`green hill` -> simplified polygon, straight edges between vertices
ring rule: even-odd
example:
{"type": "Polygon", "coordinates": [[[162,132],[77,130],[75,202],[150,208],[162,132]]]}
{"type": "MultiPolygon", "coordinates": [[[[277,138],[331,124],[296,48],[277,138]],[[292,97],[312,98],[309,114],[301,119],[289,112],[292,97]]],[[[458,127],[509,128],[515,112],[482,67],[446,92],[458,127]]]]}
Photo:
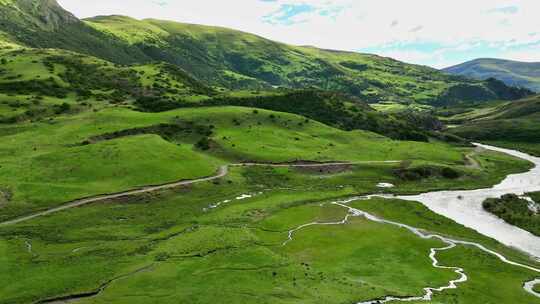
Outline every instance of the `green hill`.
{"type": "Polygon", "coordinates": [[[195,102],[215,93],[213,89],[203,84],[189,75],[179,67],[165,63],[153,63],[128,67],[118,65],[93,57],[62,50],[44,49],[32,49],[15,46],[7,46],[0,50],[0,122],[11,122],[40,119],[58,114],[62,112],[83,110],[89,107],[99,108],[106,105],[121,105],[128,106],[142,96],[160,96],[161,98],[177,102],[195,102]]]}
{"type": "Polygon", "coordinates": [[[23,27],[30,31],[35,30],[44,30],[53,31],[64,25],[72,23],[77,23],[78,19],[70,13],[66,11],[54,0],[44,0],[40,1],[30,0],[0,0],[0,20],[2,21],[3,29],[9,31],[16,33],[16,30],[22,30],[23,27]],[[7,27],[13,27],[8,30],[7,27]]]}
{"type": "Polygon", "coordinates": [[[508,87],[498,80],[477,81],[444,74],[435,70],[372,55],[325,50],[281,44],[250,34],[222,28],[111,16],[79,20],[52,1],[0,0],[0,281],[0,304],[47,303],[234,303],[259,304],[324,303],[333,304],[375,302],[390,295],[404,299],[427,292],[426,286],[446,286],[463,271],[472,280],[458,284],[458,289],[433,293],[433,303],[539,303],[538,298],[523,292],[523,284],[537,273],[505,262],[481,249],[486,247],[518,263],[539,267],[530,257],[433,212],[419,203],[377,197],[349,203],[353,210],[333,201],[371,194],[413,194],[439,190],[488,188],[510,174],[522,172],[532,167],[527,161],[461,144],[461,137],[441,133],[442,123],[431,114],[444,108],[450,121],[458,115],[480,116],[482,108],[490,120],[507,119],[535,122],[533,99],[508,103],[530,92],[508,87]],[[368,102],[381,106],[395,109],[386,113],[377,111],[368,102]],[[482,246],[462,246],[452,239],[474,242],[482,246]],[[361,216],[360,209],[386,221],[361,216]],[[420,237],[419,231],[442,236],[420,237]],[[470,113],[454,105],[477,109],[470,113]]]}
{"type": "Polygon", "coordinates": [[[37,9],[27,3],[40,3],[35,0],[13,0],[0,6],[0,21],[6,34],[18,43],[35,48],[52,48],[65,49],[93,56],[119,64],[144,64],[156,61],[166,62],[178,66],[200,80],[212,85],[230,89],[266,89],[274,87],[299,88],[312,88],[342,92],[356,96],[368,102],[420,103],[424,104],[441,105],[463,102],[475,102],[496,99],[512,100],[526,96],[530,92],[504,87],[495,89],[485,82],[468,80],[448,75],[431,68],[403,63],[395,60],[374,55],[318,49],[311,47],[297,47],[276,42],[251,34],[223,28],[156,20],[138,20],[121,16],[102,16],[79,21],[58,6],[54,0],[48,1],[37,9]]]}
{"type": "Polygon", "coordinates": [[[500,80],[511,86],[515,86],[527,88],[540,93],[540,62],[532,63],[498,59],[485,59],[477,59],[444,69],[443,71],[451,74],[464,76],[482,80],[490,78],[495,78],[500,80]]]}
{"type": "MultiPolygon", "coordinates": [[[[322,66],[338,66],[343,70],[361,70],[363,66],[353,60],[362,60],[366,65],[373,65],[373,71],[363,71],[367,77],[385,77],[392,82],[398,75],[389,70],[380,69],[379,65],[383,63],[398,70],[402,67],[410,68],[410,74],[402,77],[411,81],[427,72],[439,74],[428,68],[407,65],[393,60],[370,55],[320,50],[314,48],[289,46],[270,41],[257,36],[227,29],[152,20],[142,21],[120,16],[97,17],[82,23],[56,5],[42,6],[36,12],[16,1],[3,4],[3,10],[24,18],[19,18],[16,24],[27,24],[24,30],[35,31],[29,35],[10,35],[22,45],[27,38],[38,47],[43,43],[61,44],[62,40],[50,39],[46,37],[69,37],[70,41],[84,41],[89,37],[77,35],[60,35],[64,30],[87,27],[86,33],[96,33],[120,44],[125,43],[127,49],[152,45],[163,54],[170,51],[171,60],[163,59],[156,61],[145,59],[130,65],[122,65],[95,57],[61,49],[30,48],[7,42],[0,50],[0,122],[7,123],[51,119],[60,114],[75,113],[112,106],[130,107],[147,112],[158,112],[180,108],[219,105],[249,106],[298,114],[346,130],[364,129],[396,139],[426,141],[433,136],[437,137],[438,123],[428,116],[412,114],[382,114],[367,106],[364,101],[350,93],[328,93],[319,89],[317,83],[306,84],[311,78],[298,82],[299,73],[282,80],[284,67],[311,72],[322,66]],[[254,62],[264,60],[259,69],[247,68],[237,61],[252,57],[254,62]],[[54,17],[32,19],[31,16],[39,16],[49,9],[54,17]],[[279,81],[287,81],[287,85],[276,88],[271,83],[275,77],[279,81]],[[191,36],[189,43],[181,44],[179,38],[191,36]],[[177,48],[172,49],[171,37],[175,37],[177,48]],[[416,125],[419,119],[428,125],[416,125]],[[234,91],[243,87],[251,90],[234,91]],[[53,21],[39,23],[40,19],[53,21]],[[188,50],[199,48],[199,52],[188,50]],[[58,17],[63,12],[66,16],[58,17]],[[312,62],[319,62],[317,67],[312,62]]],[[[364,82],[362,77],[348,79],[337,77],[337,81],[364,82]]],[[[333,91],[348,91],[351,87],[344,86],[327,88],[333,91]]],[[[382,94],[394,94],[389,89],[377,91],[382,94]]],[[[320,83],[323,75],[310,75],[320,83]]],[[[330,85],[340,85],[328,79],[330,85]]],[[[70,50],[70,45],[59,45],[70,50]]],[[[79,44],[91,46],[91,42],[79,44]]],[[[356,91],[362,96],[366,92],[356,91]]]]}
{"type": "Polygon", "coordinates": [[[535,96],[518,101],[502,103],[496,103],[492,105],[479,108],[471,109],[447,118],[448,123],[453,124],[459,124],[459,126],[448,130],[449,133],[473,140],[480,141],[487,141],[512,148],[519,148],[530,153],[540,155],[540,96],[535,96]]]}
{"type": "Polygon", "coordinates": [[[40,48],[57,48],[95,55],[100,58],[108,59],[113,58],[115,62],[121,62],[123,58],[130,58],[145,59],[145,55],[114,39],[110,39],[104,34],[89,27],[59,5],[56,0],[0,0],[0,37],[3,36],[5,40],[29,47],[40,48]]]}
{"type": "Polygon", "coordinates": [[[347,130],[361,129],[373,131],[395,139],[402,139],[427,141],[431,131],[437,130],[436,126],[419,127],[413,122],[403,118],[413,118],[417,115],[411,116],[379,113],[357,98],[348,95],[314,90],[286,90],[221,92],[192,77],[178,66],[167,63],[155,63],[127,66],[121,66],[93,57],[62,50],[42,49],[32,49],[20,47],[7,47],[0,51],[0,123],[8,123],[43,120],[67,113],[73,114],[93,109],[98,110],[105,107],[118,106],[137,109],[144,112],[161,112],[178,108],[228,105],[249,106],[298,114],[347,130]]]}

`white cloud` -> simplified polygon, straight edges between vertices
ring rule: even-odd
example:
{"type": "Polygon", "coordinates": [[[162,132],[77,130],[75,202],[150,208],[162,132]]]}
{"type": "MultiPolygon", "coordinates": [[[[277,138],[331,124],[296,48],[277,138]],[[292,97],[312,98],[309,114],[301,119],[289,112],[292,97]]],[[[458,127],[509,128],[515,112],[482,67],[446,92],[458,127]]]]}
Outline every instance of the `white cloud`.
{"type": "Polygon", "coordinates": [[[540,40],[540,35],[530,35],[540,29],[540,1],[536,0],[410,0],[406,1],[384,0],[235,0],[226,1],[206,0],[92,0],[59,0],[64,7],[82,18],[100,14],[119,14],[128,15],[138,18],[156,18],[229,27],[258,34],[276,40],[299,45],[313,45],[325,48],[356,50],[381,46],[393,43],[415,43],[420,41],[436,43],[442,46],[473,45],[480,40],[487,44],[492,43],[498,46],[507,46],[531,43],[540,40]],[[265,17],[279,12],[283,5],[302,5],[310,5],[316,9],[292,16],[291,22],[270,23],[265,21],[265,17]]]}
{"type": "Polygon", "coordinates": [[[513,50],[502,52],[501,57],[512,60],[514,60],[526,62],[540,62],[540,45],[535,45],[537,46],[533,46],[523,49],[513,50]]]}

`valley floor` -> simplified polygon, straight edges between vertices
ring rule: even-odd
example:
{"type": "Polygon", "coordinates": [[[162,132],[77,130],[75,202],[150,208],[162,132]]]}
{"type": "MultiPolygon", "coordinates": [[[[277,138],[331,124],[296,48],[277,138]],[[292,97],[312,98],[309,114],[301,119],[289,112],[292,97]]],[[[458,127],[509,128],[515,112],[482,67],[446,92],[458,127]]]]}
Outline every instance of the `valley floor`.
{"type": "MultiPolygon", "coordinates": [[[[0,285],[0,303],[299,303],[352,303],[392,296],[400,297],[421,296],[426,286],[444,286],[460,277],[453,269],[434,268],[430,253],[433,248],[442,248],[449,245],[439,239],[423,239],[403,228],[356,215],[340,225],[311,225],[296,229],[310,223],[340,223],[351,211],[331,202],[342,198],[373,193],[415,193],[439,189],[471,189],[495,184],[509,174],[527,170],[531,164],[499,153],[460,148],[438,143],[415,143],[392,141],[367,132],[343,132],[298,116],[274,112],[224,107],[180,110],[155,114],[144,114],[122,109],[111,109],[57,119],[54,123],[24,124],[2,128],[2,179],[6,181],[1,216],[5,225],[0,226],[0,280],[9,284],[0,285]],[[107,196],[61,210],[54,209],[74,199],[140,188],[125,195],[107,196]],[[146,127],[164,123],[183,126],[170,134],[146,127]],[[209,179],[221,165],[244,162],[252,164],[232,167],[209,179]],[[196,126],[210,126],[213,132],[198,134],[196,126]],[[136,135],[119,131],[141,127],[136,135]],[[395,188],[380,188],[380,183],[393,184],[395,188]],[[208,143],[208,149],[199,145],[202,139],[208,143]],[[185,130],[186,120],[193,129],[185,130]],[[165,183],[170,186],[145,186],[165,183]],[[25,218],[34,213],[42,216],[25,218]]],[[[533,268],[540,265],[524,255],[434,213],[417,203],[391,199],[373,198],[354,202],[350,206],[386,220],[394,221],[447,237],[477,243],[531,269],[508,264],[495,256],[473,246],[460,245],[436,253],[439,264],[462,268],[469,278],[457,288],[434,293],[433,303],[540,303],[540,299],[525,291],[522,284],[538,276],[533,268]]]]}
{"type": "Polygon", "coordinates": [[[399,200],[396,196],[440,190],[468,190],[494,186],[510,174],[528,171],[533,164],[504,154],[475,148],[466,140],[475,140],[540,154],[540,98],[528,90],[510,87],[497,80],[476,81],[448,75],[434,69],[374,55],[287,45],[242,32],[222,28],[118,16],[101,16],[80,21],[53,1],[0,0],[0,231],[0,304],[53,303],[102,304],[196,304],[349,304],[382,303],[489,304],[540,303],[539,260],[431,211],[420,202],[399,200]],[[445,130],[441,120],[456,127],[445,130]]]}

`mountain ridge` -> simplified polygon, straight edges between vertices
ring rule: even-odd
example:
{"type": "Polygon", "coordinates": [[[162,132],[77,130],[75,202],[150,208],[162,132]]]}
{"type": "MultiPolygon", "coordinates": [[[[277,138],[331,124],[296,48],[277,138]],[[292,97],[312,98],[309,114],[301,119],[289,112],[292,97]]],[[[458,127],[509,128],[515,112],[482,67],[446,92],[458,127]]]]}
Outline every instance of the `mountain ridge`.
{"type": "Polygon", "coordinates": [[[72,14],[61,7],[56,0],[45,0],[41,1],[27,0],[4,0],[0,2],[0,8],[5,8],[0,10],[0,20],[4,26],[7,21],[14,23],[20,23],[17,25],[26,27],[30,26],[30,30],[43,29],[51,31],[56,29],[63,24],[70,23],[79,22],[79,19],[72,14]],[[18,22],[14,22],[13,18],[19,18],[18,22]]]}
{"type": "Polygon", "coordinates": [[[463,102],[481,102],[493,99],[516,99],[524,97],[531,92],[500,86],[494,91],[489,82],[469,80],[443,73],[433,68],[405,63],[376,55],[347,52],[289,45],[252,34],[222,27],[198,25],[151,19],[140,20],[122,15],[100,16],[80,20],[61,8],[55,0],[38,1],[34,0],[9,0],[17,5],[1,7],[5,32],[19,44],[30,47],[64,49],[106,60],[121,65],[148,64],[154,62],[166,62],[177,66],[209,85],[229,90],[248,89],[270,89],[278,87],[294,89],[315,89],[340,92],[356,96],[369,103],[389,102],[406,104],[419,103],[437,106],[463,102]],[[40,25],[36,20],[42,19],[41,15],[50,16],[51,24],[40,25]],[[14,18],[21,9],[28,18],[14,18]],[[35,11],[36,5],[43,9],[35,11]]]}
{"type": "Polygon", "coordinates": [[[526,62],[495,58],[479,58],[464,63],[445,68],[442,71],[455,75],[459,75],[481,80],[489,78],[496,78],[504,82],[508,85],[524,87],[532,90],[536,92],[540,92],[540,62],[526,62]]]}

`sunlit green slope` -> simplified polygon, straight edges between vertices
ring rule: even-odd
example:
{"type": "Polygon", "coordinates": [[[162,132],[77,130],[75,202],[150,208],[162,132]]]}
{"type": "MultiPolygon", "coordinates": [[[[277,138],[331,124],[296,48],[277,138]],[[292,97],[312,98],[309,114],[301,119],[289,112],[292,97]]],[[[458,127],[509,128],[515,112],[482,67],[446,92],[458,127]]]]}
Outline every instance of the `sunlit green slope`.
{"type": "Polygon", "coordinates": [[[477,109],[472,109],[463,113],[457,114],[449,118],[450,123],[459,124],[458,127],[449,129],[450,133],[474,140],[480,141],[488,141],[512,148],[518,148],[528,152],[540,155],[540,97],[536,96],[517,101],[508,103],[496,104],[490,107],[485,107],[477,109]]]}
{"type": "Polygon", "coordinates": [[[120,64],[141,64],[157,61],[166,62],[180,67],[202,81],[229,89],[253,89],[277,87],[298,88],[315,88],[352,94],[369,102],[421,103],[439,105],[460,102],[475,102],[496,99],[513,100],[527,95],[527,91],[509,88],[503,85],[465,79],[448,75],[431,68],[407,64],[387,58],[364,54],[323,50],[310,47],[298,47],[271,41],[255,35],[229,29],[157,20],[138,20],[121,16],[101,16],[81,21],[62,9],[55,1],[15,0],[0,5],[0,21],[3,25],[2,29],[12,40],[27,46],[65,49],[90,55],[120,64]]]}

